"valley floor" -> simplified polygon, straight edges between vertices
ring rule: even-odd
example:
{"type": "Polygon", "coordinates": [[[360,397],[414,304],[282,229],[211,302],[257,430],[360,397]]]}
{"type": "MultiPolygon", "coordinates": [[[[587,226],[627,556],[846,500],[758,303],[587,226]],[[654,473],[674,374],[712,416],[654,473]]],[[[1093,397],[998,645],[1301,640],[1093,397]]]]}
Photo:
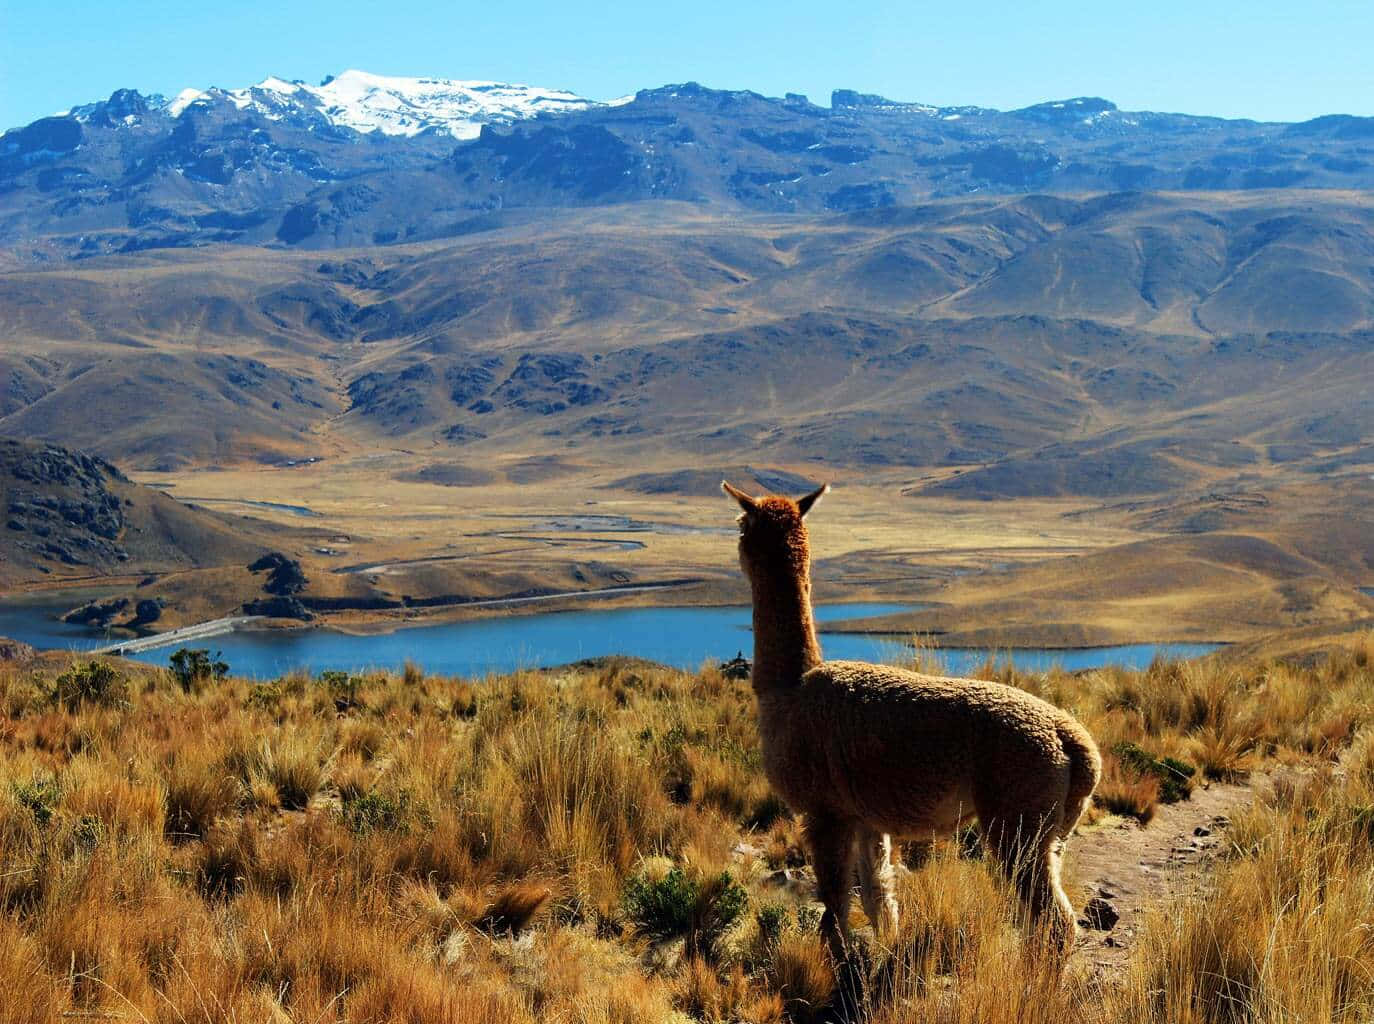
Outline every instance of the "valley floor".
{"type": "MultiPolygon", "coordinates": [[[[912,493],[913,480],[900,474],[864,476],[842,471],[812,524],[818,601],[881,600],[928,605],[925,610],[851,628],[911,636],[943,646],[1077,647],[1142,642],[1241,642],[1293,628],[1355,622],[1374,615],[1374,598],[1359,588],[1370,584],[1366,530],[1374,516],[1374,486],[1281,481],[1242,496],[1205,492],[1114,503],[1091,499],[955,500],[912,493]]],[[[541,479],[520,478],[523,457],[493,475],[520,481],[452,486],[419,479],[447,479],[426,454],[370,452],[293,467],[166,473],[144,480],[187,502],[268,521],[276,529],[298,531],[288,552],[304,564],[311,593],[354,608],[328,612],[331,623],[344,628],[382,628],[423,617],[458,618],[522,610],[478,603],[516,596],[604,590],[607,606],[638,604],[745,604],[749,596],[735,556],[733,514],[716,486],[729,467],[693,474],[710,482],[661,493],[632,492],[617,482],[625,468],[588,460],[550,464],[541,479]],[[380,601],[408,607],[366,608],[380,601]]],[[[168,604],[160,629],[218,617],[261,595],[262,576],[230,570],[171,574],[142,589],[168,604]]],[[[551,599],[540,610],[575,605],[551,599]]],[[[803,486],[805,466],[789,474],[803,486]]]]}

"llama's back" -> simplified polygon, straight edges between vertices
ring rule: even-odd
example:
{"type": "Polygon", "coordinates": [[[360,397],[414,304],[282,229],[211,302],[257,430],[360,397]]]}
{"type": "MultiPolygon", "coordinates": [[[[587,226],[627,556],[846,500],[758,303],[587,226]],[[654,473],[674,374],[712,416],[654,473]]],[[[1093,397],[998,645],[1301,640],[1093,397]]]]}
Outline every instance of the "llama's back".
{"type": "Polygon", "coordinates": [[[1021,690],[986,681],[926,676],[893,667],[834,660],[805,673],[797,687],[761,703],[761,724],[769,779],[799,810],[823,802],[835,813],[879,823],[895,835],[948,830],[980,808],[993,804],[1023,807],[1025,813],[1067,817],[1065,803],[1091,781],[1080,802],[1097,782],[1095,773],[1073,768],[1076,762],[1096,764],[1091,737],[1062,710],[1021,690]]]}

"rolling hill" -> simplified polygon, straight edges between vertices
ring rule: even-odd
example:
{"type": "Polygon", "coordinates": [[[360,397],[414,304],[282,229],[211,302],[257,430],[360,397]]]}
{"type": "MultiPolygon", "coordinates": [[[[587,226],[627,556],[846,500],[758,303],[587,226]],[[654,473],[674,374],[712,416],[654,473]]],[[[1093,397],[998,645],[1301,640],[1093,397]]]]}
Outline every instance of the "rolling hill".
{"type": "Polygon", "coordinates": [[[5,529],[0,535],[0,583],[7,585],[37,577],[53,579],[135,575],[208,567],[233,562],[248,562],[262,554],[283,533],[269,524],[251,522],[186,506],[151,488],[134,483],[109,462],[71,449],[0,438],[0,501],[5,507],[5,529]]]}
{"type": "Polygon", "coordinates": [[[950,468],[921,485],[936,493],[975,498],[1154,494],[1271,464],[1290,474],[1318,464],[1354,472],[1374,431],[1374,401],[1367,393],[1374,328],[1374,206],[1365,195],[1330,192],[988,198],[835,215],[719,217],[677,204],[638,204],[509,223],[444,243],[308,254],[230,246],[107,257],[0,275],[1,372],[11,381],[0,409],[0,432],[72,444],[145,470],[314,458],[376,444],[461,449],[465,461],[544,451],[597,452],[648,472],[689,466],[699,457],[850,466],[950,468]]]}

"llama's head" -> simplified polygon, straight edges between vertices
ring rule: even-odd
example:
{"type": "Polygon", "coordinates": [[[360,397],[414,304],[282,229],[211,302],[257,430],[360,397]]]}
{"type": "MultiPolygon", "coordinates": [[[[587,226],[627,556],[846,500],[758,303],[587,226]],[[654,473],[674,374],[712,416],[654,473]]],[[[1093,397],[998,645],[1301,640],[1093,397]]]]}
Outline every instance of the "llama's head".
{"type": "Polygon", "coordinates": [[[753,497],[723,481],[722,489],[737,501],[743,511],[737,519],[740,529],[739,553],[742,569],[751,581],[801,576],[809,570],[809,546],[804,517],[829,488],[828,484],[795,501],[781,496],[753,497]]]}

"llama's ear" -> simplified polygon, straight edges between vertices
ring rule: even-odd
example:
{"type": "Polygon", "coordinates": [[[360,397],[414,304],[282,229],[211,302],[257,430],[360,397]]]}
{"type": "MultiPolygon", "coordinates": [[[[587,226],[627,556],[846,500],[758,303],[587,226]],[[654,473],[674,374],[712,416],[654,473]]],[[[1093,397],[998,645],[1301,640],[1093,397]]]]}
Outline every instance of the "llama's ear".
{"type": "Polygon", "coordinates": [[[726,481],[722,481],[722,488],[724,492],[735,499],[745,512],[753,512],[757,511],[758,505],[755,499],[739,489],[734,487],[726,481]]]}
{"type": "Polygon", "coordinates": [[[822,485],[815,491],[799,499],[797,503],[801,516],[805,517],[810,510],[822,496],[823,497],[829,490],[831,486],[827,483],[822,485]]]}

